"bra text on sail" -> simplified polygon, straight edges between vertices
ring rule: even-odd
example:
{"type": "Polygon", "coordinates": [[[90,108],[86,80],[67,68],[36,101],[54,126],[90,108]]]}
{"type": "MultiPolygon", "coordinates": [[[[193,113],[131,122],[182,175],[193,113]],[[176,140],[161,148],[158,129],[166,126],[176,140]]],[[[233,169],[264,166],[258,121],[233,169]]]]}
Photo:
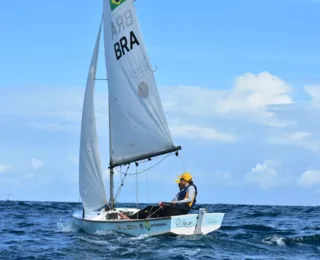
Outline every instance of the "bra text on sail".
{"type": "Polygon", "coordinates": [[[131,51],[134,45],[135,44],[139,45],[139,42],[136,36],[133,31],[130,31],[129,38],[129,39],[125,36],[121,37],[120,40],[119,38],[119,34],[123,33],[127,30],[133,25],[133,21],[132,17],[131,10],[126,10],[126,11],[122,13],[111,22],[112,40],[116,39],[119,39],[115,44],[114,45],[114,49],[117,60],[119,60],[125,53],[131,51]]]}
{"type": "Polygon", "coordinates": [[[120,41],[115,43],[114,46],[115,54],[118,61],[122,56],[123,54],[124,56],[126,52],[124,51],[130,52],[128,51],[132,50],[134,44],[140,45],[139,44],[139,42],[136,37],[133,31],[130,31],[129,41],[128,43],[128,39],[124,36],[120,39],[120,41]]]}

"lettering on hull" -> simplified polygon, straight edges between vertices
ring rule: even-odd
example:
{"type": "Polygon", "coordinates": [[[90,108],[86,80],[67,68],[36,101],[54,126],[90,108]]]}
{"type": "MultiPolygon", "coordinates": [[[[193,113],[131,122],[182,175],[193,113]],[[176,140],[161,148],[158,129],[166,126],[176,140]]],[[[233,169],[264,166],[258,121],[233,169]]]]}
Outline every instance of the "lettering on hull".
{"type": "Polygon", "coordinates": [[[194,225],[192,221],[187,221],[183,219],[177,218],[176,221],[176,227],[186,227],[190,228],[188,227],[193,227],[194,225]]]}
{"type": "Polygon", "coordinates": [[[207,223],[210,224],[218,224],[218,221],[215,219],[208,219],[207,223]]]}
{"type": "Polygon", "coordinates": [[[149,221],[145,221],[145,222],[144,226],[143,224],[140,224],[140,229],[144,229],[145,228],[149,231],[150,231],[152,227],[160,227],[167,226],[167,223],[166,222],[156,223],[151,223],[151,225],[149,221]]]}
{"type": "Polygon", "coordinates": [[[134,224],[130,224],[122,225],[118,224],[117,227],[118,230],[129,230],[138,229],[138,225],[134,224]]]}

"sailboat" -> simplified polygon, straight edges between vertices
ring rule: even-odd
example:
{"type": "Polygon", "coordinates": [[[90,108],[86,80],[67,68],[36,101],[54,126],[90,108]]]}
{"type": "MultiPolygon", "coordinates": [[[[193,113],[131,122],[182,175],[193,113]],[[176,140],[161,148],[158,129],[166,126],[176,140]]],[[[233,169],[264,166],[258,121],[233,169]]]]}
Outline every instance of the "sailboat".
{"type": "Polygon", "coordinates": [[[103,15],[90,64],[83,104],[80,144],[79,163],[79,188],[83,209],[76,211],[72,215],[76,224],[87,233],[94,233],[98,231],[115,231],[134,236],[146,235],[151,236],[167,234],[185,235],[202,234],[207,234],[220,228],[224,217],[224,213],[208,213],[205,208],[200,208],[197,213],[166,217],[139,219],[120,219],[119,212],[129,216],[139,211],[139,208],[120,208],[116,206],[114,195],[114,171],[117,167],[133,163],[137,165],[142,161],[149,160],[155,157],[172,153],[178,153],[182,146],[175,146],[170,133],[160,99],[152,67],[149,61],[138,23],[134,4],[134,0],[103,0],[103,15]],[[104,47],[107,79],[108,85],[109,127],[109,157],[110,197],[108,202],[106,195],[99,152],[98,140],[96,132],[96,124],[94,102],[94,89],[99,48],[102,29],[104,36],[104,47]]]}
{"type": "Polygon", "coordinates": [[[10,193],[8,193],[7,201],[11,201],[10,200],[12,194],[10,193]]]}

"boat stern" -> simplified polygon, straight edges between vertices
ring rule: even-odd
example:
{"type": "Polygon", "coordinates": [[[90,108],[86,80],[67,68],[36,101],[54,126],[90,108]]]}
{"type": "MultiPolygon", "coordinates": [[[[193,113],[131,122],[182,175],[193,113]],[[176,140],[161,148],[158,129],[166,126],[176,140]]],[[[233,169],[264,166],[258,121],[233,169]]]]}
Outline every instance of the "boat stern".
{"type": "Polygon", "coordinates": [[[216,230],[220,228],[224,217],[225,213],[207,213],[205,208],[199,208],[199,214],[191,214],[175,216],[171,217],[171,233],[175,234],[180,235],[207,234],[216,230]]]}
{"type": "Polygon", "coordinates": [[[199,212],[196,229],[195,230],[195,234],[207,234],[216,230],[220,228],[222,224],[222,223],[225,213],[207,213],[205,209],[201,208],[199,211],[199,212]]]}

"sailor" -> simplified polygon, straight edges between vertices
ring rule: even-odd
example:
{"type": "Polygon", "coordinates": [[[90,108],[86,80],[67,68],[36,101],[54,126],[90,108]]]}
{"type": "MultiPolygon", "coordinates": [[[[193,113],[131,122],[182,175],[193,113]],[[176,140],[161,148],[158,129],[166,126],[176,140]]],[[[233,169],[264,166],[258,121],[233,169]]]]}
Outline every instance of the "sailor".
{"type": "Polygon", "coordinates": [[[176,181],[179,185],[180,192],[176,196],[174,200],[170,203],[160,202],[158,206],[149,206],[139,211],[131,216],[127,216],[120,212],[118,216],[122,219],[136,219],[155,218],[188,214],[192,206],[196,203],[197,189],[193,183],[191,173],[186,172],[179,176],[180,179],[176,181]]]}
{"type": "Polygon", "coordinates": [[[195,205],[196,201],[197,193],[197,188],[194,184],[192,179],[192,175],[188,172],[184,172],[181,176],[179,176],[180,179],[175,181],[182,187],[182,188],[175,198],[172,202],[174,204],[186,205],[190,208],[195,205]]]}

